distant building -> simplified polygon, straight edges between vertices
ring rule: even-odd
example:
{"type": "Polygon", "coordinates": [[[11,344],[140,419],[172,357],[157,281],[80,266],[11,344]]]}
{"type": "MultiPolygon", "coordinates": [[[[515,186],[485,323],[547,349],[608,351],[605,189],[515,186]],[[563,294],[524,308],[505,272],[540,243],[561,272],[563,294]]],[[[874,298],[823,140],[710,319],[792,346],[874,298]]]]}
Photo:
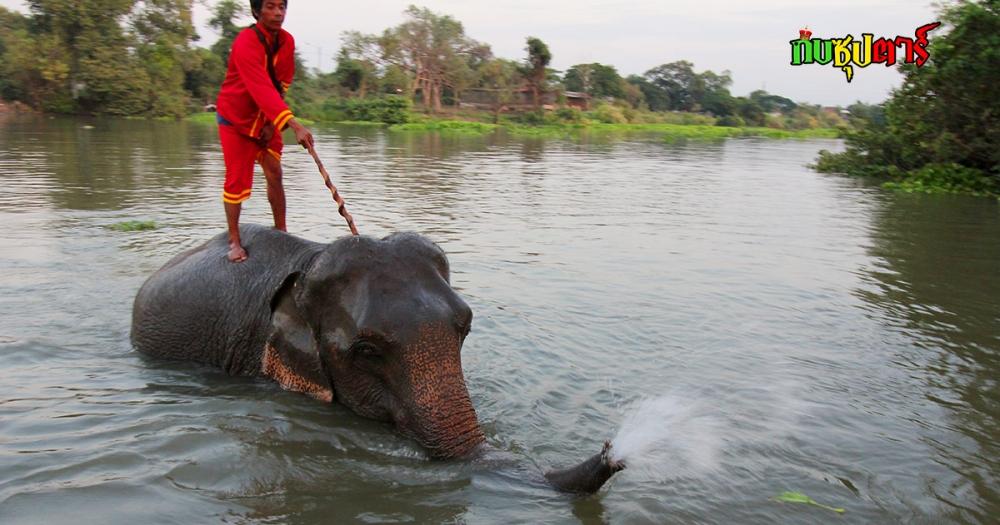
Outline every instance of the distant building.
{"type": "Polygon", "coordinates": [[[587,93],[571,91],[564,91],[565,102],[568,107],[574,107],[585,111],[589,109],[591,96],[587,93]]]}

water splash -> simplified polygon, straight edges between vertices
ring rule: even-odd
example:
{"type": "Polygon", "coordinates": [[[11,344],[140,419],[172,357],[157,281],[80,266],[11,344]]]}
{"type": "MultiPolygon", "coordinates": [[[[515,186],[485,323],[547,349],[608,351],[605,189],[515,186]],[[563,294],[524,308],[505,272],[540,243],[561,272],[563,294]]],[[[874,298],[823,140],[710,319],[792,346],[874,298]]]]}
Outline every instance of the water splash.
{"type": "Polygon", "coordinates": [[[619,431],[612,441],[612,459],[624,460],[630,469],[639,468],[658,472],[662,475],[676,474],[681,470],[692,470],[702,472],[714,469],[717,465],[716,457],[720,447],[722,438],[720,425],[700,402],[675,395],[667,395],[655,398],[641,399],[629,406],[619,431]]]}

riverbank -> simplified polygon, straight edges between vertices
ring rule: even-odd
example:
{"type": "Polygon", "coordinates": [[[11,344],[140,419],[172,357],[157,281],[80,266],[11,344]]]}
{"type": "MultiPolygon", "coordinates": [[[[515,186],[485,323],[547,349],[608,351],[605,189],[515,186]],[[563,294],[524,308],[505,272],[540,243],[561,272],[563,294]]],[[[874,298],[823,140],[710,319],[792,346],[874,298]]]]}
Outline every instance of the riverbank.
{"type": "MultiPolygon", "coordinates": [[[[683,140],[722,140],[727,138],[754,137],[781,139],[835,138],[840,136],[840,130],[831,128],[821,128],[798,130],[787,130],[763,127],[742,126],[736,127],[699,124],[653,123],[609,123],[589,121],[570,123],[549,123],[534,125],[505,120],[497,124],[468,120],[461,120],[423,115],[417,115],[416,121],[399,124],[388,124],[379,122],[346,120],[328,121],[311,121],[301,119],[305,125],[325,124],[382,127],[394,132],[437,132],[455,134],[479,135],[502,131],[517,136],[557,138],[578,136],[584,133],[609,134],[634,134],[657,135],[668,141],[683,140]]],[[[196,113],[188,117],[189,121],[208,124],[215,124],[215,113],[196,113]]]]}

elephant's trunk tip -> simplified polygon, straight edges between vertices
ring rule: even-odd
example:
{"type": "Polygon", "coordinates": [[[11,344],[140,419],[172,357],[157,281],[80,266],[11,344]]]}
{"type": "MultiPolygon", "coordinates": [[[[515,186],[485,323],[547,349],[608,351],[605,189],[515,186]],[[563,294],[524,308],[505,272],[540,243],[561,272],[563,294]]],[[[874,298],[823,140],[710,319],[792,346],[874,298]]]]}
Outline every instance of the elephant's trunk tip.
{"type": "Polygon", "coordinates": [[[615,460],[612,455],[612,451],[613,445],[611,440],[605,440],[604,443],[601,454],[601,460],[612,470],[612,474],[625,469],[626,465],[623,459],[615,460]]]}
{"type": "Polygon", "coordinates": [[[623,460],[617,460],[612,457],[612,450],[613,446],[610,440],[605,440],[603,446],[602,451],[577,465],[566,469],[549,471],[544,477],[559,491],[577,494],[591,494],[596,492],[616,473],[627,467],[623,460]]]}

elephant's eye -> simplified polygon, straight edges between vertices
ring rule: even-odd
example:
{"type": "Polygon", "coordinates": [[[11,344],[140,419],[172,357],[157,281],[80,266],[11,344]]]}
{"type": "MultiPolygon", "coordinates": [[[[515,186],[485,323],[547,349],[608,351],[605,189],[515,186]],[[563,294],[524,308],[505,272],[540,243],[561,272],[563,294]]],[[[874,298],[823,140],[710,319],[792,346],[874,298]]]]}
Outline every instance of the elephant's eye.
{"type": "Polygon", "coordinates": [[[361,341],[354,344],[351,349],[353,355],[361,357],[374,358],[381,357],[382,354],[379,348],[373,343],[365,341],[361,341]]]}

